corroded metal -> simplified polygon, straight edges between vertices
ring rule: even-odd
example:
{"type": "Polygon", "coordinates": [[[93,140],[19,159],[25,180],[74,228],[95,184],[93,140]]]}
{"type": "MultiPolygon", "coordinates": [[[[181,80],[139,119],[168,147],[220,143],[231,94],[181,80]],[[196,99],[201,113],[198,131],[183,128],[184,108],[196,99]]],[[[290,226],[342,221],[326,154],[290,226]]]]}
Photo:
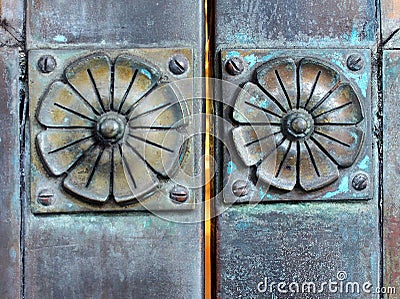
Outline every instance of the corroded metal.
{"type": "Polygon", "coordinates": [[[368,177],[366,174],[360,173],[355,176],[352,181],[352,185],[354,189],[360,191],[365,189],[368,185],[368,177]]]}
{"type": "Polygon", "coordinates": [[[381,8],[381,28],[382,34],[381,38],[383,47],[388,49],[399,48],[400,44],[400,16],[399,12],[400,8],[400,0],[380,0],[381,8]]]}
{"type": "MultiPolygon", "coordinates": [[[[183,167],[189,172],[194,158],[190,155],[191,142],[186,140],[182,132],[190,108],[180,97],[179,92],[170,85],[162,69],[169,66],[167,53],[157,59],[164,59],[162,67],[132,53],[122,53],[115,51],[90,54],[70,54],[70,59],[66,60],[63,53],[55,51],[52,56],[57,62],[57,69],[52,72],[54,80],[42,80],[40,67],[34,74],[40,78],[40,88],[32,91],[31,120],[34,124],[37,120],[38,126],[33,126],[32,139],[38,154],[32,153],[34,171],[44,168],[54,183],[51,189],[54,194],[55,203],[50,205],[34,205],[38,211],[71,211],[95,207],[96,210],[125,209],[128,203],[133,209],[140,209],[139,201],[147,200],[152,207],[152,200],[158,199],[156,209],[187,209],[191,206],[181,207],[173,204],[168,198],[168,188],[173,182],[169,182],[178,168],[183,167]],[[96,203],[102,206],[87,206],[87,203],[96,203]]],[[[42,172],[41,184],[32,183],[32,198],[41,196],[37,193],[42,188],[48,189],[45,176],[42,172]]],[[[190,57],[190,51],[183,50],[177,57],[190,57]]],[[[189,61],[185,58],[187,66],[185,76],[189,75],[189,61]]],[[[41,54],[37,52],[35,57],[41,54]]]]}
{"type": "Polygon", "coordinates": [[[159,184],[154,172],[163,152],[168,153],[161,162],[168,166],[163,175],[171,172],[172,168],[176,168],[178,157],[181,153],[183,138],[176,130],[183,125],[184,113],[173,91],[165,92],[160,98],[149,95],[158,83],[161,74],[153,67],[132,56],[119,56],[113,65],[106,55],[95,55],[79,60],[64,70],[68,85],[57,81],[50,86],[50,91],[44,97],[37,112],[38,121],[47,128],[37,136],[38,148],[47,168],[54,175],[68,174],[63,183],[64,188],[80,197],[97,202],[104,202],[111,197],[118,203],[126,202],[147,194],[159,184]],[[156,119],[161,109],[163,113],[161,121],[165,126],[161,128],[148,121],[149,113],[156,119]],[[173,148],[165,146],[165,134],[161,133],[168,129],[170,138],[174,135],[173,148]],[[144,155],[148,149],[142,151],[142,142],[158,155],[144,155]],[[120,173],[125,170],[125,177],[120,173]]]}
{"type": "MultiPolygon", "coordinates": [[[[1,193],[0,200],[0,262],[2,270],[0,273],[0,298],[19,298],[22,285],[21,280],[22,274],[22,259],[21,250],[23,241],[22,225],[23,221],[21,213],[21,208],[22,204],[20,188],[20,178],[21,174],[19,160],[20,141],[19,134],[19,116],[21,112],[19,105],[19,52],[17,48],[12,48],[2,47],[0,50],[0,92],[1,96],[0,107],[0,126],[2,129],[0,133],[0,163],[2,167],[0,178],[1,193]]],[[[4,9],[13,9],[7,5],[2,7],[2,16],[4,13],[4,9]]],[[[16,1],[13,5],[17,5],[16,1]]]]}
{"type": "Polygon", "coordinates": [[[233,119],[240,125],[232,131],[235,144],[245,164],[249,166],[257,165],[257,176],[264,182],[277,188],[290,191],[297,185],[307,192],[327,186],[339,178],[338,168],[350,167],[357,157],[363,144],[365,134],[359,124],[365,119],[359,96],[346,77],[327,63],[315,58],[301,58],[297,60],[289,58],[280,58],[267,62],[256,70],[255,82],[245,84],[243,91],[239,93],[234,105],[233,119]],[[242,125],[256,125],[258,129],[257,133],[247,138],[242,135],[246,133],[241,129],[242,125]],[[258,143],[276,144],[276,155],[271,155],[275,150],[270,148],[264,153],[258,143]],[[252,147],[246,150],[252,155],[242,154],[245,147],[252,147]],[[270,123],[261,124],[266,115],[270,123]],[[260,158],[256,159],[248,158],[255,155],[260,158]],[[260,132],[264,130],[272,133],[260,132]]]}
{"type": "Polygon", "coordinates": [[[56,67],[56,62],[54,58],[50,55],[45,55],[41,57],[40,58],[37,63],[37,66],[39,70],[43,73],[49,73],[55,69],[56,67]]]}
{"type": "MultiPolygon", "coordinates": [[[[333,2],[329,0],[322,0],[317,2],[309,0],[296,1],[286,0],[277,1],[273,0],[220,0],[216,2],[215,14],[217,19],[215,23],[216,29],[216,44],[217,50],[227,48],[290,48],[297,47],[312,48],[365,47],[374,43],[377,26],[376,15],[377,8],[375,0],[353,0],[333,2]]],[[[399,20],[392,16],[393,23],[399,20]]],[[[384,2],[394,2],[397,0],[385,0],[384,2]]],[[[389,10],[394,15],[394,11],[389,10]]]]}
{"type": "Polygon", "coordinates": [[[383,112],[383,160],[383,209],[383,240],[385,264],[384,265],[384,286],[389,287],[389,286],[396,287],[396,294],[387,297],[391,299],[397,297],[400,287],[400,212],[400,200],[399,196],[400,192],[399,177],[400,146],[399,141],[400,134],[399,101],[400,75],[400,50],[392,50],[390,51],[384,51],[383,62],[383,97],[384,101],[383,112]]]}
{"type": "MultiPolygon", "coordinates": [[[[17,16],[17,20],[26,24],[26,39],[28,80],[26,93],[29,98],[29,114],[26,126],[26,180],[27,195],[22,197],[23,210],[18,209],[18,215],[24,214],[24,252],[23,294],[24,298],[155,298],[159,297],[204,298],[203,258],[204,238],[203,209],[194,203],[204,201],[203,189],[192,186],[200,186],[204,170],[202,156],[204,152],[201,135],[194,136],[186,143],[178,162],[181,172],[195,181],[188,188],[188,197],[186,203],[177,203],[169,198],[169,192],[176,184],[178,173],[168,176],[157,174],[158,187],[140,199],[118,204],[111,198],[102,204],[78,197],[63,187],[63,181],[70,173],[54,176],[45,168],[36,143],[36,136],[49,129],[41,125],[36,118],[37,107],[56,80],[69,85],[64,75],[65,69],[83,58],[96,54],[106,54],[113,66],[118,56],[134,57],[149,66],[153,66],[162,76],[152,93],[148,106],[140,106],[143,111],[159,105],[171,89],[161,87],[178,79],[170,72],[168,64],[171,57],[180,54],[187,57],[189,68],[180,78],[204,77],[204,1],[176,0],[172,1],[122,0],[114,2],[100,0],[72,1],[37,0],[32,1],[6,0],[14,3],[21,2],[27,17],[17,16]],[[57,65],[51,73],[43,74],[37,68],[38,59],[44,55],[53,55],[57,65]],[[46,189],[54,195],[54,202],[48,206],[41,205],[37,200],[40,193],[46,189]]],[[[121,175],[112,183],[121,183],[119,197],[124,198],[133,195],[126,185],[126,177],[123,165],[119,164],[115,175],[121,175]]],[[[114,100],[123,98],[133,72],[114,80],[120,86],[114,88],[114,100]]],[[[103,134],[95,134],[95,142],[102,136],[107,140],[114,139],[115,125],[106,120],[106,125],[102,130],[103,134]]],[[[199,100],[186,102],[186,115],[193,115],[202,112],[202,104],[199,100]]],[[[138,140],[133,145],[143,152],[152,148],[138,140]]],[[[161,127],[163,117],[155,118],[153,113],[147,115],[149,125],[158,120],[161,127]]],[[[188,95],[192,89],[200,90],[199,85],[186,85],[188,95]]],[[[204,123],[198,120],[196,128],[200,131],[204,123]]],[[[130,103],[131,97],[127,97],[123,112],[130,103]]],[[[5,298],[18,298],[13,292],[5,298]]],[[[3,264],[4,273],[8,272],[7,263],[3,264]]],[[[182,178],[178,183],[186,186],[186,181],[182,178]]],[[[149,153],[157,156],[158,151],[154,150],[149,153]]],[[[12,180],[7,180],[8,185],[14,185],[12,180]]],[[[120,70],[129,70],[128,64],[120,70]]],[[[4,5],[1,10],[2,16],[5,11],[4,5]]],[[[185,134],[185,126],[180,129],[185,134]]],[[[114,155],[120,155],[118,151],[114,151],[114,155]]],[[[135,175],[142,170],[137,168],[135,175]]],[[[134,134],[142,129],[136,128],[134,134]]]]}

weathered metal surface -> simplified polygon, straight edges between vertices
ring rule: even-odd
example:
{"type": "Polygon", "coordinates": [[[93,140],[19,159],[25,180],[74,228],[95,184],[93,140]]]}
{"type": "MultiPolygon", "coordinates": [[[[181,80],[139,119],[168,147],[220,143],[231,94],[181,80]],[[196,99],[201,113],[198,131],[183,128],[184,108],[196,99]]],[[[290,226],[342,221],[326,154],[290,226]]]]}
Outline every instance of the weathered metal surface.
{"type": "Polygon", "coordinates": [[[274,0],[235,0],[233,1],[216,1],[216,41],[217,49],[226,48],[245,48],[286,47],[301,46],[309,48],[314,47],[339,47],[343,46],[358,47],[374,43],[377,26],[375,0],[354,0],[333,2],[329,0],[319,1],[306,0],[296,1],[286,0],[282,1],[274,0]]]}
{"type": "Polygon", "coordinates": [[[120,48],[144,46],[159,47],[199,45],[202,38],[201,32],[205,31],[201,25],[203,21],[202,2],[181,0],[172,1],[124,0],[116,2],[92,0],[82,1],[66,1],[28,0],[27,5],[27,48],[68,47],[76,47],[80,44],[89,44],[95,47],[103,47],[120,48]]]}
{"type": "Polygon", "coordinates": [[[23,38],[24,6],[24,1],[20,0],[2,0],[0,3],[0,15],[1,19],[0,22],[0,46],[21,46],[24,42],[23,38]]]}
{"type": "Polygon", "coordinates": [[[400,47],[400,32],[399,34],[400,26],[400,17],[399,13],[400,9],[400,0],[381,0],[381,23],[382,39],[385,48],[396,48],[400,47]]]}
{"type": "Polygon", "coordinates": [[[243,60],[244,70],[240,75],[233,76],[226,71],[222,71],[222,78],[236,85],[243,86],[241,92],[232,92],[231,87],[227,84],[222,92],[226,106],[223,112],[224,118],[231,121],[235,128],[231,131],[224,131],[220,136],[228,136],[223,169],[224,176],[235,178],[229,182],[237,180],[249,180],[251,192],[246,196],[236,197],[227,187],[224,197],[226,202],[249,202],[291,200],[338,200],[371,199],[373,190],[373,158],[371,148],[371,87],[369,75],[371,71],[370,62],[370,51],[309,50],[295,51],[274,50],[269,51],[257,50],[223,50],[221,54],[221,65],[225,65],[233,57],[243,60]],[[369,183],[362,189],[353,188],[352,180],[361,173],[369,177],[369,183]],[[364,61],[363,67],[354,71],[348,69],[348,60],[356,54],[364,61]],[[281,192],[279,189],[292,192],[281,192]]]}
{"type": "Polygon", "coordinates": [[[297,182],[304,191],[311,191],[325,187],[339,178],[338,167],[348,167],[352,165],[358,154],[363,143],[364,133],[357,125],[363,120],[363,113],[359,98],[351,85],[341,78],[338,73],[318,59],[301,58],[298,62],[288,57],[267,62],[256,70],[257,83],[259,87],[254,86],[254,95],[248,96],[244,93],[240,94],[236,100],[233,113],[234,120],[239,123],[239,127],[233,130],[233,138],[237,149],[244,163],[249,166],[257,165],[257,175],[259,179],[279,189],[290,191],[296,186],[297,182]],[[271,161],[268,157],[275,151],[262,152],[258,142],[275,143],[280,159],[271,161]],[[240,129],[247,128],[255,123],[259,129],[259,134],[253,134],[247,138],[240,129]],[[269,124],[261,125],[263,118],[259,119],[257,113],[266,114],[269,124]],[[246,156],[255,154],[262,159],[249,161],[246,156]],[[273,127],[272,132],[261,132],[263,128],[269,131],[268,125],[273,127]],[[271,168],[271,163],[277,164],[271,168]]]}
{"type": "MultiPolygon", "coordinates": [[[[202,285],[203,277],[201,251],[202,253],[201,225],[197,224],[184,225],[159,218],[147,213],[141,214],[119,214],[80,216],[76,215],[65,215],[58,217],[36,217],[28,216],[27,238],[25,255],[26,265],[25,292],[27,298],[157,298],[165,295],[171,298],[202,298],[202,285]]],[[[196,216],[186,214],[186,221],[196,216]]]]}
{"type": "MultiPolygon", "coordinates": [[[[399,172],[399,160],[400,162],[399,150],[400,124],[398,115],[399,107],[398,103],[400,83],[400,51],[384,51],[383,62],[383,99],[384,103],[383,110],[383,150],[383,176],[384,180],[383,197],[383,217],[384,237],[383,242],[385,251],[384,286],[391,286],[400,289],[400,213],[399,186],[398,182],[399,172]]],[[[386,298],[397,298],[398,295],[388,296],[386,298]]]]}
{"type": "MultiPolygon", "coordinates": [[[[379,248],[378,217],[372,217],[376,212],[375,206],[370,204],[308,204],[288,204],[245,206],[234,206],[218,217],[217,236],[216,242],[218,247],[217,257],[218,263],[217,269],[218,277],[217,298],[368,298],[380,298],[377,294],[362,292],[362,285],[367,282],[371,283],[371,293],[379,284],[379,248]],[[346,292],[346,282],[358,282],[361,292],[346,292]],[[315,283],[316,291],[307,287],[303,293],[301,285],[306,282],[315,283]],[[298,283],[300,291],[292,292],[289,288],[290,283],[298,283]],[[278,292],[278,286],[281,282],[285,283],[284,292],[278,292]],[[327,287],[330,280],[333,284],[332,291],[327,287]],[[339,278],[345,273],[346,279],[339,278]],[[340,292],[340,282],[344,283],[340,292]]],[[[292,284],[292,290],[296,290],[296,285],[292,284]]]]}
{"type": "MultiPolygon", "coordinates": [[[[44,163],[43,156],[49,157],[49,153],[44,147],[50,144],[45,132],[56,131],[61,128],[52,128],[50,123],[42,123],[42,119],[51,116],[36,112],[39,102],[45,110],[47,101],[53,101],[68,109],[62,109],[65,116],[73,99],[68,103],[53,93],[57,91],[69,93],[68,87],[74,86],[97,110],[102,108],[96,98],[99,94],[102,100],[107,98],[108,83],[114,81],[114,104],[121,104],[116,111],[97,114],[83,107],[81,102],[71,110],[96,121],[94,141],[113,147],[123,141],[121,130],[130,120],[133,127],[151,126],[155,120],[158,127],[169,125],[164,118],[157,119],[151,112],[144,119],[132,117],[126,121],[119,115],[127,111],[139,94],[147,90],[149,82],[145,77],[161,76],[155,87],[177,79],[203,75],[204,59],[204,40],[203,1],[110,1],[68,1],[36,0],[27,2],[27,37],[30,107],[29,124],[32,131],[27,134],[27,161],[32,153],[36,157],[27,168],[32,170],[27,179],[27,185],[42,187],[34,190],[27,199],[25,238],[25,254],[24,293],[26,298],[155,298],[159,297],[184,298],[203,298],[203,288],[203,211],[200,204],[193,210],[194,204],[203,200],[202,188],[190,189],[185,202],[179,184],[164,178],[159,187],[142,202],[123,205],[110,201],[108,185],[122,183],[125,175],[120,162],[115,173],[124,175],[113,180],[101,179],[94,174],[92,180],[99,178],[96,193],[109,200],[104,204],[91,204],[87,199],[93,195],[75,196],[86,188],[81,181],[68,181],[72,173],[56,177],[44,163]],[[99,93],[87,89],[88,78],[82,58],[100,53],[106,55],[111,59],[103,59],[103,71],[89,67],[99,93]],[[136,69],[149,70],[132,83],[131,91],[137,94],[124,100],[124,96],[136,69]],[[36,145],[36,136],[43,135],[43,143],[36,145]],[[75,73],[62,74],[70,65],[75,73]],[[144,209],[141,204],[152,210],[159,210],[156,215],[144,209]],[[115,62],[117,57],[121,57],[120,63],[115,62]],[[43,157],[36,155],[40,149],[43,157]],[[131,68],[133,60],[137,67],[131,68]],[[105,76],[99,81],[97,75],[105,76]],[[185,18],[180,16],[185,10],[185,18]]],[[[200,179],[204,171],[201,158],[204,146],[200,135],[188,141],[189,152],[179,156],[180,162],[185,160],[182,173],[195,173],[200,179]]],[[[137,110],[138,115],[164,104],[168,89],[159,89],[146,105],[137,110]]],[[[111,159],[96,159],[101,155],[88,155],[88,164],[109,165],[118,161],[118,152],[110,152],[111,159]]],[[[187,103],[185,114],[202,111],[202,105],[200,101],[187,103]]],[[[125,183],[113,189],[119,189],[120,202],[132,197],[125,183]]],[[[174,159],[165,159],[172,162],[161,169],[161,165],[154,163],[150,173],[174,169],[174,159]]],[[[184,110],[174,105],[176,109],[167,111],[169,121],[177,120],[184,110]]],[[[145,153],[155,162],[158,150],[145,153]]],[[[55,139],[66,145],[70,143],[59,134],[55,139]]],[[[147,165],[135,170],[134,175],[146,170],[147,165]]],[[[139,153],[150,149],[141,145],[139,153]]],[[[151,185],[155,182],[150,179],[142,184],[151,185]]],[[[64,138],[83,138],[68,135],[64,138]]],[[[110,102],[103,101],[105,109],[110,102]]],[[[87,162],[81,160],[78,168],[87,162]]],[[[127,163],[137,163],[135,158],[127,163]]]]}
{"type": "Polygon", "coordinates": [[[1,114],[0,121],[0,125],[2,129],[0,135],[0,162],[2,166],[2,172],[0,176],[1,195],[0,200],[0,263],[1,267],[0,276],[0,298],[18,298],[20,293],[21,281],[21,266],[20,243],[21,218],[20,187],[20,157],[19,152],[20,148],[19,137],[19,54],[17,49],[0,48],[0,108],[1,114]]]}
{"type": "MultiPolygon", "coordinates": [[[[184,205],[178,204],[167,196],[174,187],[175,172],[180,168],[190,175],[194,173],[194,160],[193,140],[189,140],[181,133],[189,114],[194,114],[193,105],[185,102],[169,83],[177,79],[167,69],[169,58],[179,51],[181,56],[191,60],[191,51],[186,49],[153,49],[149,50],[114,51],[89,55],[84,51],[45,51],[30,51],[29,59],[31,144],[32,152],[31,173],[37,174],[32,179],[31,197],[33,212],[63,212],[144,209],[140,202],[146,201],[146,208],[157,210],[191,209],[195,201],[193,191],[184,205]],[[50,73],[43,73],[35,62],[50,54],[58,66],[50,73]],[[51,205],[44,205],[37,200],[40,192],[45,189],[51,189],[53,200],[51,205]]],[[[193,76],[188,60],[186,72],[179,75],[179,79],[193,76]]]]}
{"type": "Polygon", "coordinates": [[[378,192],[378,153],[373,145],[377,143],[372,133],[375,127],[374,114],[377,110],[376,66],[371,61],[377,41],[378,27],[376,0],[326,1],[277,1],[217,0],[215,16],[215,60],[220,62],[215,67],[217,76],[241,87],[244,91],[223,85],[222,90],[223,105],[216,105],[217,113],[239,132],[235,135],[228,126],[218,122],[219,136],[227,137],[224,146],[217,142],[217,151],[225,162],[218,164],[217,172],[224,174],[216,183],[219,196],[216,205],[219,216],[216,220],[216,296],[222,298],[379,298],[379,294],[329,291],[327,287],[318,293],[287,290],[290,283],[312,282],[321,290],[321,283],[339,282],[370,282],[374,288],[380,287],[380,255],[378,192]],[[316,133],[320,124],[315,125],[315,116],[312,106],[323,109],[320,118],[333,115],[327,122],[334,122],[335,126],[321,125],[323,135],[316,133]],[[256,99],[252,108],[241,105],[246,93],[256,99]],[[270,162],[265,166],[265,153],[277,146],[283,150],[276,151],[270,162]],[[323,143],[308,142],[317,135],[321,139],[327,135],[333,137],[323,143]],[[279,282],[285,283],[287,292],[278,292],[279,282]],[[280,140],[262,136],[283,134],[280,140]],[[310,63],[304,67],[299,64],[302,58],[310,63]],[[273,293],[267,289],[274,282],[273,293]],[[278,168],[285,176],[275,174],[278,168]],[[264,182],[259,183],[258,178],[263,175],[264,182]],[[284,110],[293,112],[285,117],[284,110]],[[315,98],[300,95],[308,95],[312,92],[315,98]],[[329,93],[336,84],[336,92],[329,93]],[[231,63],[232,59],[236,59],[233,69],[231,63]],[[263,162],[266,169],[260,172],[263,162]],[[337,110],[327,113],[336,106],[337,110]],[[255,138],[263,140],[254,143],[255,138]],[[286,190],[279,190],[270,184],[286,190]],[[299,151],[304,156],[299,159],[299,151]],[[314,84],[319,73],[318,83],[314,84]]]}

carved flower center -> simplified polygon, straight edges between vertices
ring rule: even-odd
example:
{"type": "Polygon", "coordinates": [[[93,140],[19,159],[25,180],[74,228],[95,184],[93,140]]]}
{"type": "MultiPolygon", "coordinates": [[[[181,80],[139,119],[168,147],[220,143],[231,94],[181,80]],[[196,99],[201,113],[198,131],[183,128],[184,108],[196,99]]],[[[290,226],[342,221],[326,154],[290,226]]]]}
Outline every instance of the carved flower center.
{"type": "Polygon", "coordinates": [[[108,142],[113,143],[117,142],[121,140],[124,134],[125,130],[126,122],[123,117],[116,113],[109,112],[101,116],[97,123],[97,127],[96,128],[98,136],[104,141],[108,142]]]}
{"type": "Polygon", "coordinates": [[[300,116],[293,120],[291,124],[291,128],[295,133],[300,134],[306,132],[307,128],[308,130],[308,125],[307,120],[300,116]]]}
{"type": "Polygon", "coordinates": [[[298,109],[288,112],[282,119],[282,132],[291,140],[297,140],[305,138],[310,136],[313,130],[313,119],[311,115],[307,111],[303,109],[298,109]]]}

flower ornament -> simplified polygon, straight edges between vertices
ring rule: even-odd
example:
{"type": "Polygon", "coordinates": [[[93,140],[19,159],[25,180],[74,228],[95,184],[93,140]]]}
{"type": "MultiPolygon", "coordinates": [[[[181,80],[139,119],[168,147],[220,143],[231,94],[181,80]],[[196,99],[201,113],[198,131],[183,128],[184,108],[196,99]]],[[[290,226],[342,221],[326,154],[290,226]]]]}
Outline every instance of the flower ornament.
{"type": "Polygon", "coordinates": [[[157,86],[161,75],[157,69],[134,57],[127,55],[120,55],[113,63],[107,55],[97,54],[79,60],[66,68],[64,72],[65,82],[57,81],[52,84],[42,99],[36,115],[37,120],[45,129],[37,135],[36,141],[43,163],[50,174],[57,176],[66,174],[63,184],[64,189],[85,200],[101,203],[112,197],[118,203],[125,203],[151,193],[159,184],[158,176],[167,177],[173,174],[179,159],[184,141],[182,135],[177,129],[182,126],[185,110],[172,88],[157,86]]]}
{"type": "Polygon", "coordinates": [[[360,126],[364,118],[359,98],[351,85],[338,71],[315,59],[304,58],[299,61],[287,58],[269,62],[256,71],[256,85],[250,82],[246,83],[238,95],[234,107],[233,117],[240,125],[233,130],[234,143],[243,162],[248,166],[257,165],[256,175],[263,181],[279,189],[290,191],[297,185],[301,186],[306,192],[321,188],[337,180],[339,176],[339,169],[353,165],[363,143],[364,133],[360,126]]]}

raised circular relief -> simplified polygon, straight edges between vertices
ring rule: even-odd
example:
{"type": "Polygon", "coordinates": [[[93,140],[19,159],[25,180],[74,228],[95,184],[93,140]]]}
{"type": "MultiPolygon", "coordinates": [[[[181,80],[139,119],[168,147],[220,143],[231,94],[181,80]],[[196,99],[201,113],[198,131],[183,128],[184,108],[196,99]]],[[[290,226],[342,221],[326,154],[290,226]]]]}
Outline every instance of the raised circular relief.
{"type": "Polygon", "coordinates": [[[240,125],[232,131],[235,145],[244,163],[248,166],[256,165],[259,179],[277,188],[290,191],[298,186],[307,191],[318,189],[328,185],[339,178],[339,168],[352,166],[363,144],[364,133],[360,124],[364,118],[359,96],[353,87],[340,71],[324,62],[313,58],[294,59],[290,58],[283,58],[268,62],[257,70],[256,81],[246,83],[236,99],[233,117],[240,125]]]}
{"type": "Polygon", "coordinates": [[[179,130],[183,123],[185,108],[169,85],[159,86],[160,72],[154,67],[136,57],[122,54],[113,61],[106,55],[100,54],[83,58],[68,66],[63,73],[67,82],[55,81],[42,99],[36,113],[37,120],[45,128],[36,137],[37,147],[45,167],[52,176],[65,175],[62,185],[64,189],[85,200],[101,203],[111,198],[118,203],[124,203],[152,194],[159,184],[159,177],[169,177],[177,169],[184,139],[179,130]]]}

